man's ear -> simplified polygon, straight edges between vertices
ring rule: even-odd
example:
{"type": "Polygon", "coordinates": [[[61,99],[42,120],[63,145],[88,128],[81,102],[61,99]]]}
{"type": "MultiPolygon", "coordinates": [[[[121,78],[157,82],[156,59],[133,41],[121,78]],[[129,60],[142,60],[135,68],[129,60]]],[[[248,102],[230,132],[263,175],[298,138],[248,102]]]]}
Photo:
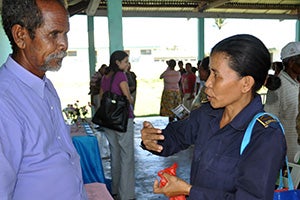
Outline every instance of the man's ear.
{"type": "Polygon", "coordinates": [[[12,28],[12,35],[14,40],[16,44],[20,49],[24,49],[26,45],[25,40],[28,35],[27,29],[23,27],[18,24],[15,24],[12,28]]]}
{"type": "Polygon", "coordinates": [[[252,90],[252,88],[255,82],[252,76],[246,76],[241,79],[243,79],[242,82],[243,80],[242,88],[242,92],[245,93],[246,93],[252,90]]]}

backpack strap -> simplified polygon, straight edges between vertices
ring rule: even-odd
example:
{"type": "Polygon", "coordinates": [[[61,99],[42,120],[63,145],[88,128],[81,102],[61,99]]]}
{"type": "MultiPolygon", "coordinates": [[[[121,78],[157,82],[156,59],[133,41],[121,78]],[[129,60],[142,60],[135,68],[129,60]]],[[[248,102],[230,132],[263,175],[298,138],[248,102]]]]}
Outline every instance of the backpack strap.
{"type": "Polygon", "coordinates": [[[240,154],[241,156],[243,152],[246,147],[249,143],[251,138],[252,132],[252,130],[257,120],[259,122],[266,128],[268,127],[270,123],[275,122],[277,121],[279,124],[284,134],[284,130],[283,127],[278,118],[274,115],[270,113],[265,112],[261,112],[261,113],[256,114],[251,121],[248,126],[245,133],[241,144],[240,150],[240,154]]]}
{"type": "MultiPolygon", "coordinates": [[[[244,135],[241,145],[240,150],[240,154],[241,156],[243,152],[246,147],[249,143],[251,138],[252,132],[252,130],[257,120],[259,122],[266,128],[268,127],[270,123],[275,122],[277,121],[279,124],[281,128],[284,135],[285,135],[285,132],[283,127],[278,118],[274,115],[270,113],[264,112],[262,112],[255,115],[249,124],[244,135]]],[[[287,167],[288,179],[288,189],[293,191],[294,187],[291,176],[289,167],[287,167]]],[[[278,189],[282,189],[284,186],[283,182],[282,169],[280,169],[279,184],[279,185],[278,189]]],[[[287,155],[285,159],[286,166],[288,166],[288,162],[287,155]]]]}

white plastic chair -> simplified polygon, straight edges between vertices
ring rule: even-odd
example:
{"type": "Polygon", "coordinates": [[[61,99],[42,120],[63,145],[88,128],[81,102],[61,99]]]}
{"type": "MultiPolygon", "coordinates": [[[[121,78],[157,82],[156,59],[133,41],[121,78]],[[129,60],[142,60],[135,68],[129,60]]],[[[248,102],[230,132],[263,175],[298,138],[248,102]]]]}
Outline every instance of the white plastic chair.
{"type": "MultiPolygon", "coordinates": [[[[300,180],[300,165],[298,164],[292,163],[290,162],[288,163],[291,174],[292,180],[295,188],[298,188],[300,180]]],[[[288,186],[287,177],[285,177],[283,178],[284,184],[285,188],[286,187],[288,186]]]]}

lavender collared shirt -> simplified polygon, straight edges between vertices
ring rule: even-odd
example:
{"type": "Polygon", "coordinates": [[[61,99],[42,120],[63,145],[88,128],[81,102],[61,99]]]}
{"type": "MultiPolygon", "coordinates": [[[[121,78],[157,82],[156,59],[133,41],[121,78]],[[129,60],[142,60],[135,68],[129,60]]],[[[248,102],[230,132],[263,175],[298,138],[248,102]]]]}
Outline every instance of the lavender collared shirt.
{"type": "Polygon", "coordinates": [[[86,193],[83,184],[79,157],[72,143],[70,136],[70,131],[68,127],[65,123],[61,111],[60,100],[53,85],[50,80],[45,77],[41,79],[26,70],[16,62],[9,56],[7,60],[0,69],[0,200],[12,200],[83,200],[87,199],[86,193]]]}

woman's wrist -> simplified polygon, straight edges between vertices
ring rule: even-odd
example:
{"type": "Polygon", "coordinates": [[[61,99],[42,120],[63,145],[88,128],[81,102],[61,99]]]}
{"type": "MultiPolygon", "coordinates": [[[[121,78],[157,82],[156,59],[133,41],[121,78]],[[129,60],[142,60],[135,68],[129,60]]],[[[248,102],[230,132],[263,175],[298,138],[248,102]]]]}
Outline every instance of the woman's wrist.
{"type": "Polygon", "coordinates": [[[193,188],[191,187],[193,186],[188,184],[184,194],[185,196],[189,196],[191,188],[193,188]]]}

